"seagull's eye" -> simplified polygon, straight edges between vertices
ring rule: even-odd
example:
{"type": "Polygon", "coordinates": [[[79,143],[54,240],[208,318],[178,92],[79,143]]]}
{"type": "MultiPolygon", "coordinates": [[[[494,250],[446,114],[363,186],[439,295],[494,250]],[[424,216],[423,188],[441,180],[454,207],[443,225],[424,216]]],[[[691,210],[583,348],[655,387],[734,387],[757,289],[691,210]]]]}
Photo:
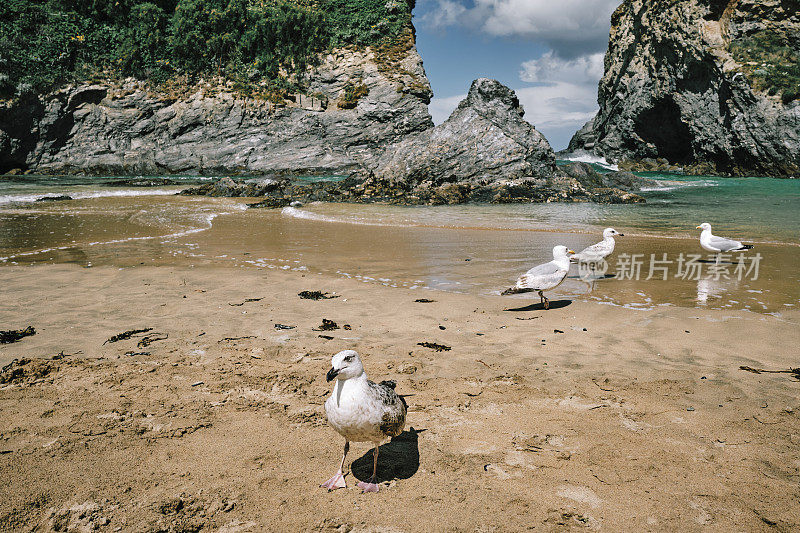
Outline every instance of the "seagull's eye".
{"type": "Polygon", "coordinates": [[[344,357],[344,361],[348,362],[352,362],[354,358],[352,355],[351,355],[344,357]]]}

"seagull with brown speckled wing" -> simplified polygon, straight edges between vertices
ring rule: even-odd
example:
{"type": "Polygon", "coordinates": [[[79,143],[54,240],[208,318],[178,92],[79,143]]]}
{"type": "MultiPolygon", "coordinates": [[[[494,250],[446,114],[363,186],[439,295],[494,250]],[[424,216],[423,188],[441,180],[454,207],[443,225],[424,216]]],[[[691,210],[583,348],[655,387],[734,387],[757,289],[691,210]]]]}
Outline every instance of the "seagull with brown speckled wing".
{"type": "Polygon", "coordinates": [[[396,393],[394,381],[383,381],[377,384],[368,380],[358,353],[352,350],[344,350],[332,356],[332,366],[327,375],[327,381],[336,380],[332,394],[324,404],[329,423],[346,440],[341,464],[338,473],[320,486],[332,490],[346,487],[343,470],[350,442],[362,442],[369,441],[374,443],[374,451],[373,474],[368,483],[360,482],[356,485],[366,492],[378,492],[377,475],[378,448],[381,442],[390,437],[400,435],[404,428],[407,409],[404,399],[396,393]]]}

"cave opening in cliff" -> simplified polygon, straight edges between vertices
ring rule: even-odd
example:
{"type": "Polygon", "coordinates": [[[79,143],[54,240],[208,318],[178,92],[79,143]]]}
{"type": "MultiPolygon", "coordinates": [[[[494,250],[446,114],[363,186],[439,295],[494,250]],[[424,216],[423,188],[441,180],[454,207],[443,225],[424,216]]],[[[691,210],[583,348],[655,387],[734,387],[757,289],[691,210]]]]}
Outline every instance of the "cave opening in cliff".
{"type": "Polygon", "coordinates": [[[657,157],[662,157],[673,163],[681,164],[690,162],[694,156],[691,144],[691,133],[686,123],[681,120],[681,110],[672,98],[665,98],[656,101],[653,106],[639,114],[635,122],[635,131],[646,143],[650,143],[656,147],[657,157]]]}

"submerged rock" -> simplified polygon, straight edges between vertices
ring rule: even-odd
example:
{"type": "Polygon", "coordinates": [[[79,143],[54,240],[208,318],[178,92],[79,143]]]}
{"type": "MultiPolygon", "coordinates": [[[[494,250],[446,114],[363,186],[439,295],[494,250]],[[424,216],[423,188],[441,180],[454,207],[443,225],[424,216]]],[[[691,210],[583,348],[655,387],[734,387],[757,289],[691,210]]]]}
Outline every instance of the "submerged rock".
{"type": "Polygon", "coordinates": [[[64,195],[59,195],[55,196],[46,196],[39,198],[34,201],[38,202],[51,202],[62,201],[73,200],[72,196],[64,195]]]}

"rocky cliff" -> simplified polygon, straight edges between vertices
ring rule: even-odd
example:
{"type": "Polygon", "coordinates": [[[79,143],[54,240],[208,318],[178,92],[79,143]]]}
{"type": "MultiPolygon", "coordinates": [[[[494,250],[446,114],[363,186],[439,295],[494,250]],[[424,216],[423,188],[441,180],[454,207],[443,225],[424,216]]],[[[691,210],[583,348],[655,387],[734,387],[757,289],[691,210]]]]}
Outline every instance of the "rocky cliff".
{"type": "Polygon", "coordinates": [[[216,196],[267,197],[255,207],[282,207],[294,202],[327,201],[369,203],[375,202],[405,204],[452,204],[470,202],[510,203],[591,201],[611,203],[629,203],[645,201],[631,192],[651,183],[626,173],[598,174],[588,165],[579,163],[556,168],[554,154],[547,140],[531,125],[522,118],[524,113],[514,92],[495,80],[481,78],[473,82],[467,96],[445,122],[438,126],[406,137],[387,148],[384,157],[369,163],[343,181],[300,183],[288,178],[239,182],[226,178],[183,192],[216,196]]]}
{"type": "Polygon", "coordinates": [[[800,0],[625,0],[613,14],[609,45],[605,60],[605,71],[598,90],[599,113],[573,137],[568,150],[584,149],[618,163],[622,169],[650,169],[660,167],[680,167],[690,172],[742,175],[800,176],[800,0]]]}
{"type": "Polygon", "coordinates": [[[69,86],[47,96],[32,96],[0,105],[0,172],[16,169],[45,173],[145,174],[284,173],[345,173],[373,163],[390,143],[434,127],[427,109],[432,93],[415,46],[411,28],[396,38],[376,46],[340,48],[324,56],[307,74],[307,92],[270,100],[244,97],[235,91],[233,82],[201,83],[191,88],[190,94],[172,94],[132,79],[119,83],[69,86]]]}
{"type": "Polygon", "coordinates": [[[434,185],[451,182],[489,182],[499,179],[553,176],[555,169],[555,156],[547,140],[530,124],[523,119],[524,112],[515,93],[495,80],[481,78],[473,81],[466,97],[443,124],[415,136],[410,136],[388,150],[386,156],[374,169],[375,176],[387,179],[411,182],[416,184],[430,182],[434,185]]]}

